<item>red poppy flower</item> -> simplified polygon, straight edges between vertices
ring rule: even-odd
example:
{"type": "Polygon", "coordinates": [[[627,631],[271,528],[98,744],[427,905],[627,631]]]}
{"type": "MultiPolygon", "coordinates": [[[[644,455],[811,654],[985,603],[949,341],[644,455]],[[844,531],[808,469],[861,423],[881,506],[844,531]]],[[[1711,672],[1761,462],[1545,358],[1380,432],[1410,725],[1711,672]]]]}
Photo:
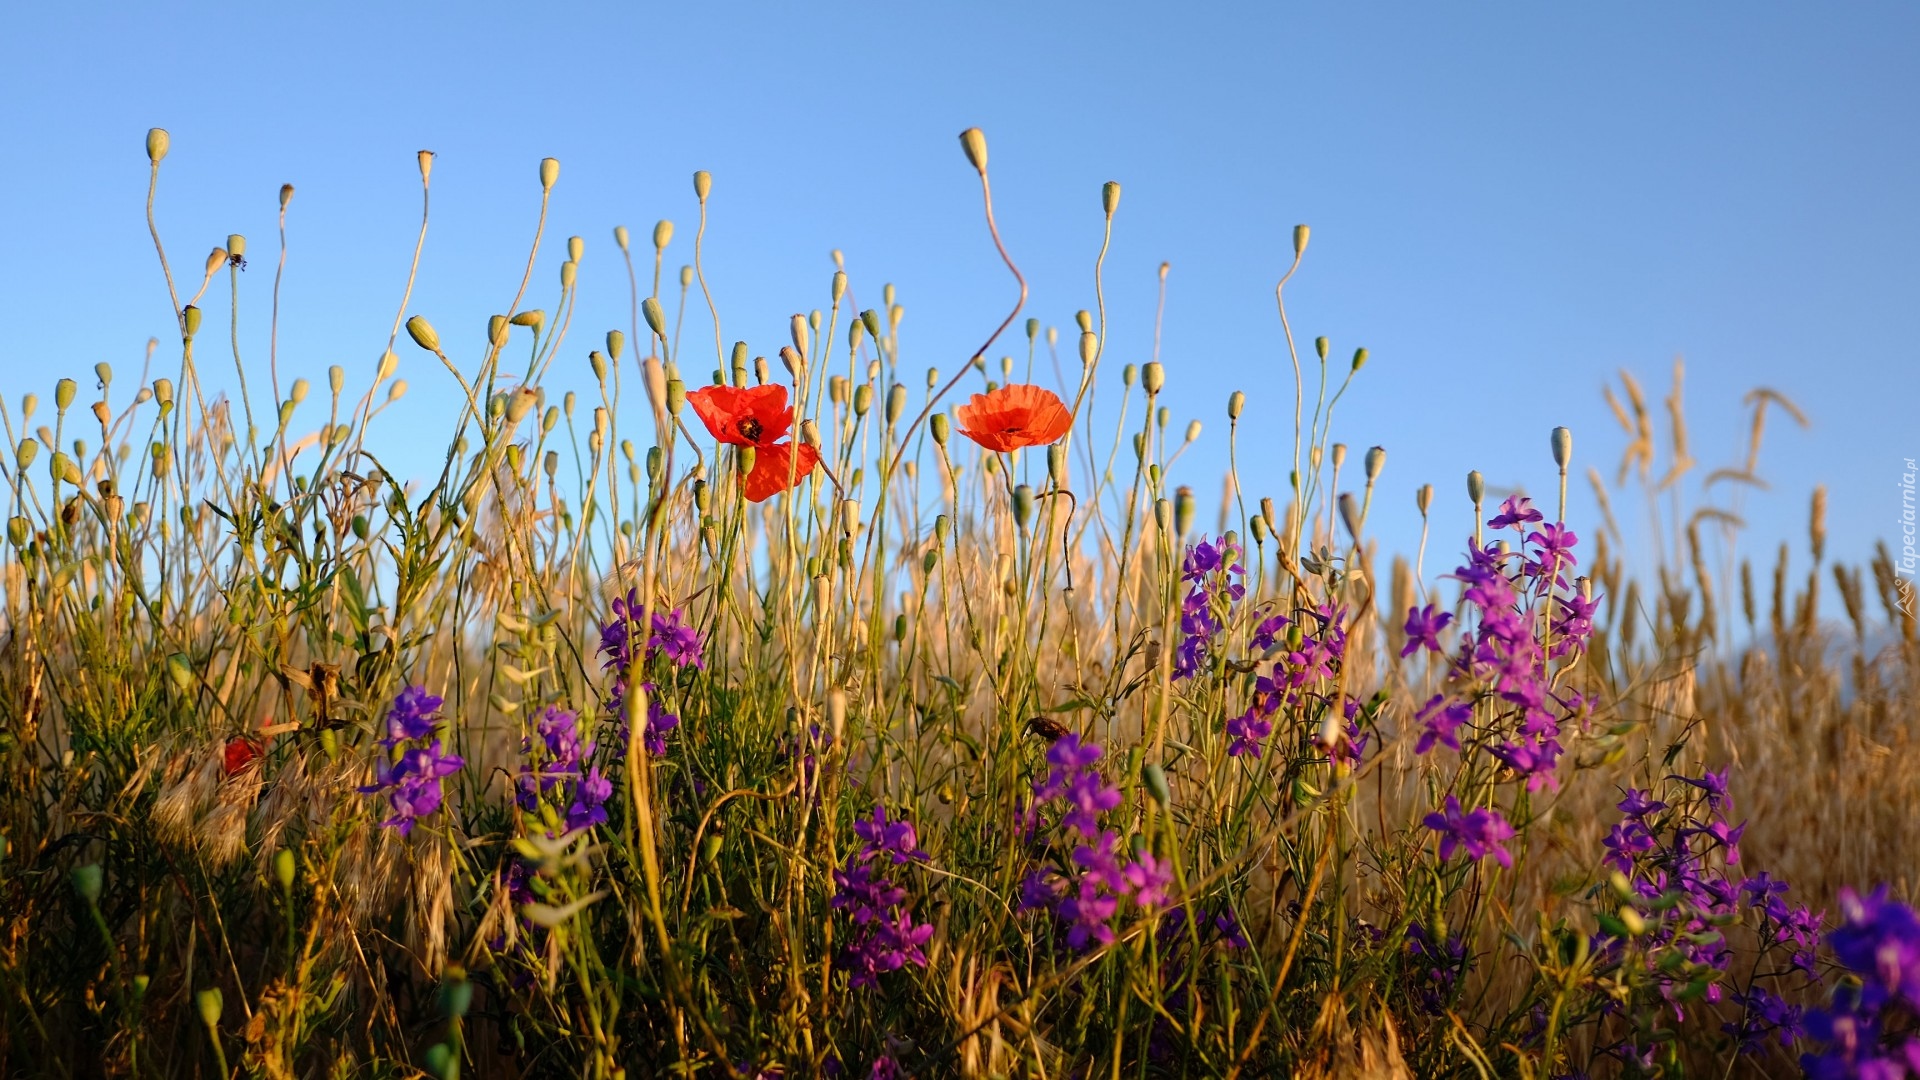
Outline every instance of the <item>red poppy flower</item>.
{"type": "Polygon", "coordinates": [[[974,394],[968,403],[955,409],[955,417],[961,433],[988,450],[999,452],[1053,443],[1066,434],[1072,424],[1072,415],[1054,392],[1029,384],[1014,384],[994,389],[990,394],[974,394]]]}
{"type": "Polygon", "coordinates": [[[256,741],[244,736],[238,736],[229,740],[224,748],[223,761],[225,775],[232,776],[244,770],[261,757],[263,749],[256,741]]]}
{"type": "Polygon", "coordinates": [[[722,442],[740,446],[767,447],[785,435],[792,423],[793,411],[787,404],[787,388],[776,383],[752,387],[708,386],[689,392],[686,398],[711,434],[722,442]]]}
{"type": "Polygon", "coordinates": [[[743,483],[744,496],[751,502],[760,502],[789,489],[808,477],[819,463],[820,457],[816,448],[807,444],[790,442],[757,447],[754,462],[743,483]]]}

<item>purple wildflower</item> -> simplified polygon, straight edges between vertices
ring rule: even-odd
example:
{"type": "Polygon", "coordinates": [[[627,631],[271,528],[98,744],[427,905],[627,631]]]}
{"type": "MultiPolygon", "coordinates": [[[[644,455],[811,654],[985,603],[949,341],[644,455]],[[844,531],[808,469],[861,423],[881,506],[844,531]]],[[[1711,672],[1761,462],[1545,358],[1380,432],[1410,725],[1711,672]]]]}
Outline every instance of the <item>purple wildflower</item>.
{"type": "Polygon", "coordinates": [[[409,686],[397,695],[388,715],[388,736],[378,742],[383,752],[375,763],[375,783],[358,789],[363,794],[385,793],[392,814],[380,824],[396,828],[402,836],[408,836],[417,820],[435,813],[443,802],[442,779],[458,771],[464,764],[462,757],[445,752],[439,739],[431,739],[442,698],[428,694],[422,686],[409,686]]]}
{"type": "Polygon", "coordinates": [[[1530,499],[1521,495],[1513,495],[1503,501],[1499,514],[1489,520],[1488,526],[1496,530],[1508,528],[1521,529],[1524,525],[1544,521],[1543,513],[1534,508],[1530,499]]]}
{"type": "Polygon", "coordinates": [[[1469,702],[1449,701],[1442,695],[1436,694],[1417,711],[1415,719],[1424,729],[1415,747],[1416,755],[1424,755],[1437,743],[1459,751],[1457,730],[1472,720],[1472,706],[1469,702]]]}
{"type": "Polygon", "coordinates": [[[1423,647],[1435,653],[1444,652],[1439,637],[1440,633],[1454,618],[1450,613],[1438,612],[1435,605],[1429,604],[1422,608],[1410,608],[1404,626],[1407,640],[1400,653],[1403,658],[1412,654],[1423,647]]]}
{"type": "Polygon", "coordinates": [[[1477,861],[1491,854],[1502,866],[1511,867],[1512,857],[1501,844],[1515,835],[1514,829],[1496,809],[1480,808],[1464,813],[1456,796],[1447,795],[1442,811],[1431,812],[1424,820],[1425,827],[1441,835],[1440,856],[1443,861],[1451,859],[1456,849],[1464,848],[1469,858],[1477,861]]]}

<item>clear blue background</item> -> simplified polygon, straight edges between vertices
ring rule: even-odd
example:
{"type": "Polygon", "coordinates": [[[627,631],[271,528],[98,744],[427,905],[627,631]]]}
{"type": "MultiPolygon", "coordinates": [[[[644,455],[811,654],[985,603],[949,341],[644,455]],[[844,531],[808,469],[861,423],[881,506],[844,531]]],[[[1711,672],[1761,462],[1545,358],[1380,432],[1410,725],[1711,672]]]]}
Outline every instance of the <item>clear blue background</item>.
{"type": "MultiPolygon", "coordinates": [[[[1920,8],[1909,4],[1479,5],[683,4],[226,6],[24,5],[11,12],[0,90],[0,283],[10,314],[0,342],[0,389],[9,401],[112,360],[123,402],[149,335],[163,339],[157,375],[178,367],[166,296],[142,220],[148,126],[171,129],[158,218],[183,281],[230,231],[251,239],[242,310],[248,357],[263,364],[278,186],[296,184],[280,343],[283,378],[343,362],[360,387],[386,343],[417,228],[416,149],[436,150],[434,220],[412,305],[467,359],[518,285],[537,205],[536,161],[553,154],[564,166],[529,304],[551,308],[566,235],[586,237],[580,305],[552,385],[587,387],[585,352],[630,315],[610,227],[628,224],[641,253],[656,218],[678,223],[668,273],[691,258],[694,169],[715,175],[706,259],[727,335],[771,356],[793,312],[826,306],[831,248],[843,249],[862,306],[899,284],[906,367],[954,367],[1003,314],[1012,291],[980,224],[976,183],[954,139],[964,126],[987,130],[1003,234],[1034,285],[1031,313],[1058,327],[1071,372],[1072,312],[1090,306],[1103,180],[1126,185],[1107,269],[1110,368],[1148,357],[1157,264],[1171,262],[1164,347],[1177,426],[1199,416],[1208,430],[1181,468],[1210,505],[1224,458],[1224,399],[1237,387],[1250,397],[1241,453],[1250,495],[1283,491],[1292,392],[1271,293],[1298,221],[1313,225],[1312,250],[1287,295],[1298,336],[1330,335],[1338,358],[1364,344],[1373,359],[1341,413],[1340,436],[1391,451],[1375,520],[1390,547],[1411,548],[1414,487],[1431,480],[1440,492],[1434,568],[1468,528],[1461,477],[1476,466],[1495,484],[1550,489],[1549,428],[1573,426],[1580,462],[1612,467],[1624,442],[1598,392],[1616,367],[1640,372],[1657,408],[1672,358],[1684,354],[1698,480],[1744,455],[1743,391],[1770,384],[1801,402],[1814,426],[1800,433],[1775,416],[1761,464],[1773,491],[1745,500],[1757,553],[1790,536],[1803,567],[1808,492],[1830,485],[1832,551],[1856,559],[1895,533],[1901,458],[1920,453],[1914,365],[1920,240],[1920,8]]],[[[385,421],[389,457],[423,472],[454,418],[451,380],[403,338],[400,350],[414,392],[385,421]]],[[[686,356],[696,379],[711,329],[690,304],[686,356]]],[[[223,349],[207,349],[208,380],[231,383],[223,349]]],[[[1581,484],[1574,520],[1592,520],[1581,484]]]]}

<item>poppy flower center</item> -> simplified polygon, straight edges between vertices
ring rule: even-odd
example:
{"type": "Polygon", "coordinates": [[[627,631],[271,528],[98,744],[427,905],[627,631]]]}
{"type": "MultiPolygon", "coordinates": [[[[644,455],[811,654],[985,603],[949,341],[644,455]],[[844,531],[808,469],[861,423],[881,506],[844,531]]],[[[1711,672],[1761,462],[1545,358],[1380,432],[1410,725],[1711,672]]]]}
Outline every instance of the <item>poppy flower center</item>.
{"type": "Polygon", "coordinates": [[[763,433],[763,425],[758,419],[751,417],[740,419],[736,424],[736,428],[740,435],[750,441],[757,442],[763,433]]]}

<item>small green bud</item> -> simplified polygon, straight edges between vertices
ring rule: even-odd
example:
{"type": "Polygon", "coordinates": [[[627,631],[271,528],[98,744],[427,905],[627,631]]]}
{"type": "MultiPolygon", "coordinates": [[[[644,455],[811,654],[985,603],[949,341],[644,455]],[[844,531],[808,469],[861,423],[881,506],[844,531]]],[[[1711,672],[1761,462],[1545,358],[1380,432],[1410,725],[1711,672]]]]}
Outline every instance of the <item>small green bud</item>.
{"type": "Polygon", "coordinates": [[[183,692],[191,692],[197,687],[197,678],[192,668],[189,658],[184,653],[174,653],[169,655],[166,662],[169,676],[179,690],[183,692]]]}
{"type": "Polygon", "coordinates": [[[105,362],[95,364],[95,374],[101,388],[105,389],[110,386],[113,374],[111,365],[105,362]]]}
{"type": "Polygon", "coordinates": [[[1026,320],[1025,326],[1026,334],[1031,346],[1037,339],[1041,326],[1040,320],[1031,317],[1026,320]]]}
{"type": "Polygon", "coordinates": [[[103,889],[103,869],[98,863],[76,866],[71,873],[71,881],[76,892],[87,905],[92,906],[97,905],[103,889]]]}
{"type": "Polygon", "coordinates": [[[30,467],[36,459],[41,445],[35,440],[29,437],[21,439],[16,450],[16,460],[18,469],[23,471],[30,467]]]}
{"type": "Polygon", "coordinates": [[[619,362],[622,357],[626,340],[623,332],[617,329],[608,331],[606,338],[607,353],[615,363],[619,362]]]}
{"type": "Polygon", "coordinates": [[[156,127],[150,129],[146,137],[146,152],[152,166],[156,168],[168,153],[170,146],[170,134],[163,128],[156,127]]]}
{"type": "Polygon", "coordinates": [[[904,385],[895,383],[888,391],[885,413],[886,422],[890,426],[896,425],[903,414],[907,401],[908,394],[904,385]]]}
{"type": "Polygon", "coordinates": [[[284,892],[291,892],[295,880],[296,862],[294,854],[290,849],[282,848],[275,852],[273,866],[275,877],[284,892]]]}
{"type": "Polygon", "coordinates": [[[1553,428],[1550,442],[1554,460],[1560,471],[1564,474],[1570,463],[1572,447],[1572,438],[1570,430],[1565,426],[1553,428]]]}
{"type": "Polygon", "coordinates": [[[62,378],[56,383],[55,402],[57,410],[63,412],[70,407],[77,394],[77,383],[71,378],[62,378]]]}
{"type": "Polygon", "coordinates": [[[513,314],[509,321],[511,325],[531,328],[537,335],[544,324],[544,311],[540,309],[530,309],[513,314]]]}
{"type": "Polygon", "coordinates": [[[1031,519],[1034,505],[1034,492],[1030,485],[1023,484],[1016,486],[1012,494],[1012,509],[1016,526],[1022,530],[1026,529],[1031,519]]]}
{"type": "Polygon", "coordinates": [[[1141,773],[1143,785],[1153,800],[1164,809],[1170,805],[1171,799],[1170,785],[1164,770],[1159,764],[1150,763],[1143,766],[1141,773]]]}
{"type": "Polygon", "coordinates": [[[507,344],[510,332],[510,323],[507,317],[499,314],[490,315],[488,322],[487,337],[491,346],[497,349],[502,348],[507,344]]]}
{"type": "Polygon", "coordinates": [[[289,392],[289,400],[296,406],[304,402],[310,391],[310,383],[304,378],[295,378],[292,383],[289,392]]]}
{"type": "Polygon", "coordinates": [[[863,383],[854,389],[853,398],[853,407],[856,416],[864,416],[870,410],[873,397],[873,388],[871,384],[863,383]]]}
{"type": "Polygon", "coordinates": [[[1097,357],[1099,350],[1099,340],[1096,334],[1090,331],[1081,333],[1079,340],[1078,353],[1083,366],[1091,365],[1097,357]]]}
{"type": "Polygon", "coordinates": [[[560,282],[563,289],[572,289],[577,281],[577,262],[569,260],[562,264],[560,271],[560,282]]]}
{"type": "Polygon", "coordinates": [[[1154,516],[1156,525],[1163,536],[1174,531],[1173,526],[1174,517],[1172,502],[1164,497],[1156,500],[1154,507],[1154,516]]]}
{"type": "Polygon", "coordinates": [[[1047,459],[1049,478],[1055,488],[1063,488],[1068,481],[1068,457],[1066,445],[1062,442],[1057,442],[1047,447],[1047,459]]]}
{"type": "Polygon", "coordinates": [[[330,393],[336,398],[341,394],[344,384],[344,368],[338,364],[329,366],[328,374],[330,393]]]}
{"type": "Polygon", "coordinates": [[[1146,364],[1143,374],[1143,384],[1146,391],[1149,395],[1156,395],[1164,385],[1164,368],[1158,361],[1146,364]]]}
{"type": "Polygon", "coordinates": [[[1254,514],[1249,521],[1249,530],[1256,544],[1263,546],[1269,535],[1269,529],[1265,518],[1258,514],[1254,514]]]}
{"type": "Polygon", "coordinates": [[[1366,478],[1370,484],[1375,481],[1383,468],[1386,457],[1386,452],[1383,447],[1377,445],[1369,448],[1364,459],[1364,469],[1366,478]]]}
{"type": "Polygon", "coordinates": [[[943,447],[947,446],[950,430],[950,419],[946,413],[936,413],[930,419],[929,424],[932,435],[937,445],[943,447]]]}
{"type": "Polygon", "coordinates": [[[1121,191],[1121,184],[1116,181],[1109,181],[1102,185],[1102,204],[1105,215],[1111,217],[1116,211],[1120,201],[1121,191]]]}
{"type": "Polygon", "coordinates": [[[1122,373],[1123,386],[1129,390],[1138,382],[1139,370],[1137,364],[1129,363],[1123,366],[1122,373]]]}
{"type": "Polygon", "coordinates": [[[1237,421],[1243,411],[1245,402],[1244,392],[1236,390],[1230,395],[1228,405],[1228,415],[1230,420],[1237,421]]]}
{"type": "Polygon", "coordinates": [[[202,314],[198,306],[190,305],[182,310],[182,319],[185,336],[190,338],[196,335],[202,320],[202,314]]]}
{"type": "Polygon", "coordinates": [[[1202,430],[1202,421],[1195,419],[1189,423],[1185,432],[1184,439],[1184,443],[1191,443],[1197,440],[1202,430]]]}
{"type": "Polygon", "coordinates": [[[679,283],[683,289],[689,288],[692,284],[694,279],[694,268],[690,265],[682,265],[679,272],[679,283]]]}
{"type": "Polygon", "coordinates": [[[77,486],[81,483],[82,478],[80,470],[64,452],[55,451],[50,460],[50,475],[55,480],[77,486]]]}
{"type": "Polygon", "coordinates": [[[712,182],[710,173],[704,170],[693,173],[693,185],[697,199],[703,202],[709,197],[712,182]]]}
{"type": "Polygon", "coordinates": [[[678,379],[669,379],[666,383],[666,404],[670,414],[677,417],[681,414],[686,400],[686,390],[684,382],[678,379]]]}
{"type": "Polygon", "coordinates": [[[541,160],[539,168],[539,179],[544,193],[550,191],[556,182],[559,174],[560,165],[556,158],[549,157],[541,160]]]}
{"type": "Polygon", "coordinates": [[[613,231],[615,240],[617,245],[622,252],[627,252],[629,248],[630,235],[626,226],[616,226],[613,231]]]}
{"type": "Polygon", "coordinates": [[[1296,261],[1302,256],[1308,245],[1310,230],[1308,225],[1301,224],[1294,227],[1292,240],[1296,261]]]}
{"type": "Polygon", "coordinates": [[[351,529],[356,538],[362,541],[369,539],[371,531],[371,522],[364,514],[355,514],[351,520],[351,529]]]}
{"type": "Polygon", "coordinates": [[[10,543],[16,548],[24,548],[27,544],[31,534],[31,525],[30,520],[22,516],[14,516],[8,520],[7,532],[10,543]]]}
{"type": "Polygon", "coordinates": [[[663,338],[666,338],[664,313],[658,300],[654,297],[647,297],[642,302],[642,313],[646,323],[653,333],[663,338]]]}
{"type": "Polygon", "coordinates": [[[1315,339],[1315,350],[1318,357],[1322,362],[1326,361],[1330,350],[1330,339],[1325,336],[1320,336],[1315,339]]]}
{"type": "Polygon", "coordinates": [[[936,516],[933,529],[936,548],[944,548],[951,531],[951,521],[945,513],[936,516]]]}
{"type": "Polygon", "coordinates": [[[413,341],[422,349],[437,353],[440,349],[440,341],[433,327],[423,316],[415,315],[407,321],[406,328],[413,341]]]}
{"type": "Polygon", "coordinates": [[[580,260],[584,252],[584,240],[580,235],[570,236],[567,243],[568,261],[576,263],[580,260]]]}
{"type": "Polygon", "coordinates": [[[847,276],[843,270],[836,270],[831,281],[830,292],[833,303],[839,303],[846,293],[848,282],[847,276]]]}
{"type": "Polygon", "coordinates": [[[1175,531],[1183,538],[1191,532],[1196,507],[1196,503],[1191,486],[1181,485],[1176,489],[1175,510],[1175,531]]]}
{"type": "Polygon", "coordinates": [[[384,381],[392,376],[397,370],[399,360],[396,354],[390,350],[383,352],[378,362],[376,373],[376,383],[384,381]]]}
{"type": "Polygon", "coordinates": [[[1363,368],[1367,361],[1368,357],[1368,350],[1364,348],[1360,348],[1355,351],[1352,361],[1351,371],[1357,373],[1363,368]]]}
{"type": "Polygon", "coordinates": [[[1468,473],[1467,480],[1467,492],[1474,505],[1478,507],[1482,504],[1484,495],[1484,482],[1481,473],[1475,470],[1468,473]]]}
{"type": "Polygon", "coordinates": [[[670,244],[674,230],[673,222],[664,219],[657,222],[652,235],[652,242],[657,251],[663,250],[670,244]]]}

